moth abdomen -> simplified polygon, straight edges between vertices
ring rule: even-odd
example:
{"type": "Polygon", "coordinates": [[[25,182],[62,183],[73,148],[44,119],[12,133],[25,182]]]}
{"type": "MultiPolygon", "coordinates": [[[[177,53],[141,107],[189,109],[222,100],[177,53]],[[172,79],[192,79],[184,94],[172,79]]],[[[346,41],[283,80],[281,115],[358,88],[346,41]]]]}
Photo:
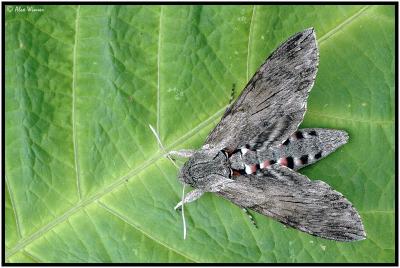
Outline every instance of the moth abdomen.
{"type": "Polygon", "coordinates": [[[245,146],[237,150],[235,154],[230,158],[232,168],[236,170],[243,170],[240,172],[247,174],[254,174],[260,169],[266,169],[276,163],[294,170],[297,170],[314,163],[328,155],[339,147],[347,142],[348,136],[346,132],[338,130],[322,129],[300,129],[295,132],[286,140],[281,145],[270,148],[261,147],[256,150],[248,146],[245,146]]]}

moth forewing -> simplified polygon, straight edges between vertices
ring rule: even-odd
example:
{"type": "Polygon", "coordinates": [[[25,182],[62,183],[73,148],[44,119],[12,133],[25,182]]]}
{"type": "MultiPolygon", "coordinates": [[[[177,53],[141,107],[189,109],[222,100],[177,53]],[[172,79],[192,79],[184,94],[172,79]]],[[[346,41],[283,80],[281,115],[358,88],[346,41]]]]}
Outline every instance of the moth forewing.
{"type": "Polygon", "coordinates": [[[248,144],[253,139],[261,140],[268,146],[278,145],[285,140],[296,130],[303,119],[306,108],[307,99],[317,73],[319,56],[314,29],[310,28],[294,35],[276,49],[258,69],[238,98],[225,112],[221,120],[207,138],[205,143],[215,148],[233,150],[248,144]]]}

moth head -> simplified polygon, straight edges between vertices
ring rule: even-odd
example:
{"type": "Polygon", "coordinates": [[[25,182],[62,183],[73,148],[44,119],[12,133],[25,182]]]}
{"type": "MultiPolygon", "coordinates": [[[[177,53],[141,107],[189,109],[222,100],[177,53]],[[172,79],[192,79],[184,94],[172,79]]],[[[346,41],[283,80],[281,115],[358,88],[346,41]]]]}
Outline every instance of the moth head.
{"type": "Polygon", "coordinates": [[[211,187],[216,187],[218,183],[230,178],[232,173],[229,162],[227,153],[223,151],[219,150],[199,150],[185,163],[180,172],[180,180],[186,184],[188,184],[193,187],[206,190],[207,191],[211,187]]]}

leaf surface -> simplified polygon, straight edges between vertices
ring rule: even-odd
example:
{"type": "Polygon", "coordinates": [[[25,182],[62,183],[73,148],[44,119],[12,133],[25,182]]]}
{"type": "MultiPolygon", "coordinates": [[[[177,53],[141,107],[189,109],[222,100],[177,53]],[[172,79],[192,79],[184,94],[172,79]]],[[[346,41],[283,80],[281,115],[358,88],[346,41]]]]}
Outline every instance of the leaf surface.
{"type": "Polygon", "coordinates": [[[18,11],[16,6],[6,5],[5,121],[6,125],[5,186],[6,262],[235,262],[394,262],[394,211],[395,87],[394,6],[79,6],[35,6],[43,11],[18,11]],[[218,121],[228,102],[232,86],[236,85],[236,96],[267,56],[290,35],[309,27],[315,27],[320,50],[320,66],[316,82],[309,99],[306,117],[301,127],[325,127],[347,130],[351,141],[329,157],[301,171],[312,179],[321,179],[346,196],[361,213],[368,239],[353,243],[341,243],[317,238],[292,229],[259,214],[254,215],[260,229],[254,228],[242,210],[222,198],[209,194],[184,208],[189,232],[187,240],[183,240],[181,215],[173,210],[181,195],[181,187],[177,180],[177,170],[164,158],[147,124],[153,124],[168,149],[199,148],[208,133],[218,121]]]}

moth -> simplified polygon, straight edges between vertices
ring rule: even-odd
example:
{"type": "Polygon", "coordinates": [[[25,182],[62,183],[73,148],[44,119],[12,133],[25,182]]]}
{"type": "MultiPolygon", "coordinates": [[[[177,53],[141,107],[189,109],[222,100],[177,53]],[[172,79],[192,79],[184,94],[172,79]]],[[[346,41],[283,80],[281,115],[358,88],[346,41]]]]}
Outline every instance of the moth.
{"type": "Polygon", "coordinates": [[[318,67],[319,55],[314,28],[309,28],[292,36],[270,55],[253,76],[237,99],[227,108],[220,121],[207,137],[204,146],[198,150],[183,150],[170,152],[170,154],[189,158],[180,170],[179,178],[182,183],[192,186],[194,190],[188,193],[175,208],[198,199],[204,192],[212,192],[229,200],[242,208],[252,210],[281,222],[285,225],[322,238],[340,241],[352,241],[366,239],[366,234],[359,214],[349,201],[340,193],[331,188],[327,183],[319,180],[312,180],[296,171],[306,166],[310,165],[327,156],[348,141],[348,134],[341,130],[314,128],[297,129],[305,116],[309,93],[314,83],[318,67]]]}

